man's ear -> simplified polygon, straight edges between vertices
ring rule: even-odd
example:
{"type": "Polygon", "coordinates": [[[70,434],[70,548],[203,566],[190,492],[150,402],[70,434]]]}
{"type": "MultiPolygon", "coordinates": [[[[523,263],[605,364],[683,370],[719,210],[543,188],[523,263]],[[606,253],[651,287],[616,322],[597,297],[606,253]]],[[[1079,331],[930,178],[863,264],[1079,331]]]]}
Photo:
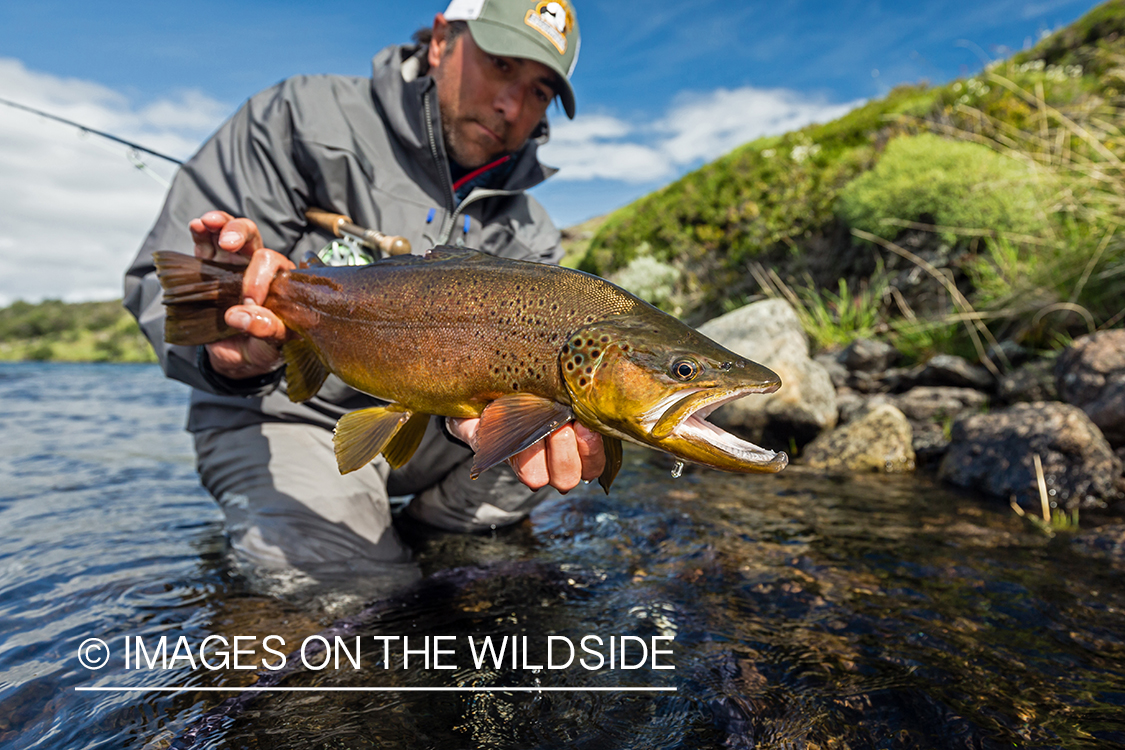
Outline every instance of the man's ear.
{"type": "Polygon", "coordinates": [[[431,70],[435,70],[440,67],[441,61],[445,53],[449,41],[448,36],[449,23],[442,13],[436,13],[432,29],[432,38],[429,45],[428,54],[428,63],[431,70]]]}

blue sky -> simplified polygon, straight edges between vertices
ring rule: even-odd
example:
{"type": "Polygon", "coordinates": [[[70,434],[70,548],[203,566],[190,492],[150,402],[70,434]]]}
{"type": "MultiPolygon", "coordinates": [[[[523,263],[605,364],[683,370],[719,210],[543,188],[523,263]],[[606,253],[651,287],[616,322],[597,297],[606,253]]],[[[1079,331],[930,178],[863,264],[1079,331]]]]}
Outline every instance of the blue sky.
{"type": "MultiPolygon", "coordinates": [[[[923,3],[855,2],[650,2],[642,6],[596,0],[575,1],[584,39],[575,78],[579,116],[569,123],[559,108],[553,112],[554,140],[544,151],[544,161],[562,166],[562,173],[535,192],[563,227],[616,208],[751,138],[831,118],[903,82],[940,82],[979,71],[985,62],[1032,44],[1041,34],[1075,20],[1096,4],[1087,0],[947,0],[923,3]]],[[[445,4],[374,2],[266,3],[257,2],[101,3],[43,0],[0,4],[0,97],[15,99],[185,155],[250,94],[297,72],[369,75],[370,57],[385,45],[403,41],[445,4]]],[[[161,188],[104,147],[28,116],[0,109],[0,166],[25,213],[52,206],[54,216],[90,216],[70,229],[88,235],[97,226],[95,202],[117,194],[113,209],[129,217],[71,243],[93,251],[73,278],[50,274],[26,278],[26,258],[17,264],[12,255],[34,238],[13,231],[14,214],[0,174],[0,304],[21,297],[59,296],[72,299],[119,294],[117,276],[92,281],[91,270],[127,262],[159,206],[161,188]],[[27,186],[43,179],[42,191],[27,186]]]]}

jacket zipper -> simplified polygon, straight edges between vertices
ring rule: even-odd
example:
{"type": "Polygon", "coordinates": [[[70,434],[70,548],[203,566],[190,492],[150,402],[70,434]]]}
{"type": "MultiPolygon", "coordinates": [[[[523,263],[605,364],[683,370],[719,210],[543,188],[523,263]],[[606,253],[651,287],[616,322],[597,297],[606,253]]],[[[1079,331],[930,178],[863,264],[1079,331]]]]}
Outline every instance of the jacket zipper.
{"type": "MultiPolygon", "coordinates": [[[[446,234],[451,234],[457,208],[455,195],[452,186],[452,178],[447,162],[441,158],[438,148],[433,126],[432,109],[430,101],[432,96],[428,91],[424,97],[424,111],[426,119],[426,128],[432,155],[440,174],[444,177],[444,181],[447,188],[448,208],[447,219],[443,221],[438,235],[444,238],[446,234]],[[445,221],[449,222],[447,230],[445,221]]],[[[443,244],[448,240],[444,239],[438,244],[443,244]]]]}

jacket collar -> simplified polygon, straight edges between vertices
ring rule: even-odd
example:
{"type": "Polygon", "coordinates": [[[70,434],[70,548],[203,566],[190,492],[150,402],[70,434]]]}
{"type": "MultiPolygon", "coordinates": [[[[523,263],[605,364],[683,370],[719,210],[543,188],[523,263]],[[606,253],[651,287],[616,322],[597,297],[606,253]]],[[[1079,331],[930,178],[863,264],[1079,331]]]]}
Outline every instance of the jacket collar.
{"type": "MultiPolygon", "coordinates": [[[[430,142],[431,129],[440,159],[447,159],[439,122],[427,123],[427,103],[435,121],[439,118],[436,85],[432,77],[428,75],[425,46],[413,45],[393,45],[380,51],[373,59],[372,91],[377,105],[390,128],[401,142],[410,148],[420,152],[419,159],[433,159],[430,142]]],[[[537,159],[537,148],[548,141],[549,128],[545,118],[539,129],[513,156],[515,163],[502,189],[512,191],[523,191],[535,186],[555,173],[557,169],[543,165],[537,159]]]]}

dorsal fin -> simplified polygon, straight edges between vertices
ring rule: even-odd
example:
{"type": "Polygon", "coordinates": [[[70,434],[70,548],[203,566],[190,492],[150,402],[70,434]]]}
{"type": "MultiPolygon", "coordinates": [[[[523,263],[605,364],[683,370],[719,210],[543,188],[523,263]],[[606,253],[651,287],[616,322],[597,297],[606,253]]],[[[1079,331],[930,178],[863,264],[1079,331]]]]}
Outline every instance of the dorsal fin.
{"type": "Polygon", "coordinates": [[[305,252],[298,266],[299,269],[306,269],[327,267],[326,265],[315,252],[310,250],[305,252]]]}
{"type": "Polygon", "coordinates": [[[476,454],[470,476],[475,479],[482,472],[516,454],[542,439],[573,418],[572,410],[563,404],[529,393],[512,393],[501,397],[489,403],[482,413],[474,440],[476,454]]]}

